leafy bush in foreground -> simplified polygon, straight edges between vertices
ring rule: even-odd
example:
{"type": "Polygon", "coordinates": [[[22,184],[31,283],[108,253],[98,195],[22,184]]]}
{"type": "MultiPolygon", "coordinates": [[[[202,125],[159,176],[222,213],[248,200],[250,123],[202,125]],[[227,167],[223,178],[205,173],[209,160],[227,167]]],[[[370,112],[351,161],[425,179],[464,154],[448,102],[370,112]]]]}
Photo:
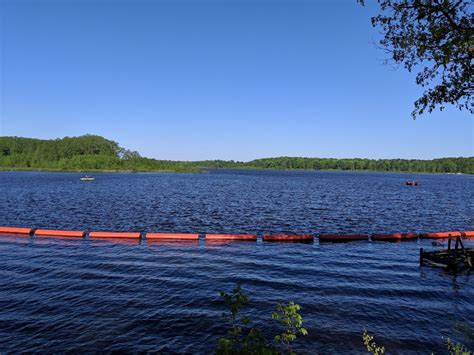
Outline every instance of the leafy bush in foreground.
{"type": "MultiPolygon", "coordinates": [[[[240,285],[237,285],[230,294],[223,292],[220,293],[228,312],[224,313],[230,321],[231,325],[227,332],[226,336],[218,340],[217,354],[253,354],[260,355],[293,354],[292,343],[297,340],[299,336],[303,336],[308,334],[307,330],[303,327],[303,319],[299,312],[301,309],[299,305],[291,301],[287,303],[279,303],[271,316],[272,319],[277,321],[284,327],[284,331],[279,334],[275,335],[271,341],[266,338],[262,330],[256,328],[251,326],[251,319],[247,316],[241,316],[240,313],[245,306],[249,303],[249,297],[245,294],[240,285]]],[[[367,352],[373,355],[384,355],[386,351],[385,347],[378,345],[373,336],[368,331],[364,329],[362,340],[367,352]]],[[[451,355],[472,355],[473,353],[467,349],[467,347],[461,343],[454,343],[449,337],[445,340],[447,352],[451,355]]],[[[474,331],[468,324],[462,323],[457,323],[452,327],[467,340],[474,341],[474,331]]]]}
{"type": "MultiPolygon", "coordinates": [[[[364,344],[368,352],[373,355],[381,355],[385,354],[385,348],[380,346],[375,342],[374,337],[367,332],[365,329],[362,338],[364,344]]],[[[451,355],[471,355],[473,354],[464,344],[460,343],[455,343],[448,337],[445,341],[447,351],[451,355]]],[[[455,324],[453,328],[463,335],[467,339],[474,340],[474,332],[467,324],[459,323],[455,324]]]]}
{"type": "Polygon", "coordinates": [[[273,341],[268,341],[261,330],[250,326],[251,320],[246,316],[239,317],[239,314],[245,305],[249,303],[249,298],[243,291],[240,284],[233,289],[231,295],[221,291],[221,295],[228,310],[228,316],[231,322],[231,326],[227,333],[227,336],[218,340],[217,354],[260,354],[265,355],[286,353],[293,354],[291,343],[297,339],[299,335],[308,335],[307,331],[303,326],[303,320],[299,312],[300,306],[292,302],[285,304],[280,303],[272,314],[272,319],[277,320],[284,328],[284,332],[274,336],[273,341]]]}

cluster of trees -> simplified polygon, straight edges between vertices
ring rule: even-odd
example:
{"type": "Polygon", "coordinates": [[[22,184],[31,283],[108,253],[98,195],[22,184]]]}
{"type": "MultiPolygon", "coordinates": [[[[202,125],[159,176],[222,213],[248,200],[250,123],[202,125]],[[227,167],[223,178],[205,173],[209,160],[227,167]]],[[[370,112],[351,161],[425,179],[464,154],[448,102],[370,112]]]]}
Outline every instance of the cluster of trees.
{"type": "Polygon", "coordinates": [[[339,159],[317,158],[280,157],[278,158],[268,158],[255,160],[245,164],[257,168],[284,169],[301,169],[324,170],[352,170],[405,172],[454,173],[474,173],[474,157],[464,158],[446,158],[430,160],[384,159],[377,160],[371,159],[339,159]]]}
{"type": "Polygon", "coordinates": [[[162,161],[141,157],[139,153],[122,148],[115,142],[96,135],[85,135],[78,137],[66,137],[62,139],[49,140],[15,137],[0,137],[0,169],[50,170],[57,171],[161,171],[165,170],[176,171],[189,171],[194,169],[180,162],[162,161]]]}
{"type": "Polygon", "coordinates": [[[474,157],[464,158],[448,158],[429,160],[384,159],[380,160],[366,159],[341,159],[319,158],[285,157],[259,159],[247,162],[217,160],[197,161],[182,161],[160,160],[141,157],[137,152],[127,150],[121,147],[115,142],[99,136],[86,135],[78,137],[66,137],[62,139],[48,140],[14,137],[0,137],[0,169],[18,169],[72,171],[178,171],[187,172],[210,168],[285,169],[330,170],[350,170],[414,172],[451,173],[465,173],[474,174],[474,157]]]}

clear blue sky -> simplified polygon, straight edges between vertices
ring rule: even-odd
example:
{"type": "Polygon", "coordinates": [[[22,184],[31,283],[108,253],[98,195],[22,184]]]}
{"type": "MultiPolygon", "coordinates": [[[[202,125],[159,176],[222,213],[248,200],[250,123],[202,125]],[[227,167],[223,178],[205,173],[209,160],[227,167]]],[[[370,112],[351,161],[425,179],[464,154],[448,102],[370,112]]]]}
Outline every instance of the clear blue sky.
{"type": "Polygon", "coordinates": [[[255,158],[275,156],[400,158],[427,158],[473,155],[473,119],[470,114],[453,109],[422,116],[413,122],[410,115],[414,101],[422,91],[414,83],[414,75],[383,65],[384,53],[373,44],[379,34],[370,26],[370,17],[377,9],[371,0],[365,8],[357,5],[355,0],[175,0],[159,1],[1,0],[1,59],[0,134],[44,138],[81,135],[87,133],[102,135],[117,141],[123,146],[150,157],[181,160],[218,159],[250,160],[255,158]]]}

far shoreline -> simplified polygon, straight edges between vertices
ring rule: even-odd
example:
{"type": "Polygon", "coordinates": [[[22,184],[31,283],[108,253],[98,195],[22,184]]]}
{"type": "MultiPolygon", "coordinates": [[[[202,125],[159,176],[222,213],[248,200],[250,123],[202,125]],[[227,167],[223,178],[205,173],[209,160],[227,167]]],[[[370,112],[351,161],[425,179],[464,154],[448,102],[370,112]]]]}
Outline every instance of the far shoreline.
{"type": "Polygon", "coordinates": [[[166,174],[175,173],[184,174],[207,173],[211,171],[264,171],[287,172],[293,172],[297,171],[304,172],[341,172],[364,173],[380,173],[403,174],[422,174],[445,175],[474,175],[474,174],[468,173],[437,172],[419,171],[404,171],[392,170],[388,171],[348,169],[281,169],[269,168],[247,167],[223,168],[210,167],[208,168],[198,168],[194,170],[119,170],[105,169],[79,170],[75,169],[65,170],[42,168],[10,168],[0,167],[0,172],[37,172],[60,173],[94,174],[103,174],[107,173],[114,174],[156,173],[162,173],[166,174]]]}
{"type": "Polygon", "coordinates": [[[124,173],[143,172],[166,173],[202,173],[212,169],[255,170],[296,171],[337,171],[403,173],[457,173],[474,174],[474,157],[449,157],[433,159],[403,159],[399,158],[385,159],[296,157],[284,156],[264,158],[260,158],[249,161],[221,160],[223,159],[191,161],[167,160],[143,157],[137,152],[123,148],[118,143],[100,136],[92,135],[85,135],[77,137],[68,137],[52,140],[18,137],[0,137],[0,171],[35,171],[85,173],[124,173]]]}

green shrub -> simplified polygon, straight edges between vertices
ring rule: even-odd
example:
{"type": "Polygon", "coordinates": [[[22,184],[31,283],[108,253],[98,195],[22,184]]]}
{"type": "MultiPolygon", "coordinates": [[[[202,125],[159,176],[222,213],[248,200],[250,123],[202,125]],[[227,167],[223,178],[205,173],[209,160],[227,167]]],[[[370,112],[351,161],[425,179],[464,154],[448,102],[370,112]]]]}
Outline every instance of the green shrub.
{"type": "Polygon", "coordinates": [[[275,312],[272,313],[272,319],[277,320],[285,328],[283,332],[273,337],[275,344],[271,341],[268,341],[261,330],[251,326],[251,319],[247,316],[240,316],[240,312],[249,302],[249,298],[243,291],[241,286],[237,285],[230,294],[222,291],[220,294],[228,310],[225,315],[230,319],[231,326],[226,335],[218,340],[217,354],[249,354],[266,355],[292,353],[291,343],[297,339],[299,335],[308,335],[307,330],[302,327],[303,323],[302,316],[298,313],[300,306],[292,301],[287,304],[278,304],[275,312]]]}

